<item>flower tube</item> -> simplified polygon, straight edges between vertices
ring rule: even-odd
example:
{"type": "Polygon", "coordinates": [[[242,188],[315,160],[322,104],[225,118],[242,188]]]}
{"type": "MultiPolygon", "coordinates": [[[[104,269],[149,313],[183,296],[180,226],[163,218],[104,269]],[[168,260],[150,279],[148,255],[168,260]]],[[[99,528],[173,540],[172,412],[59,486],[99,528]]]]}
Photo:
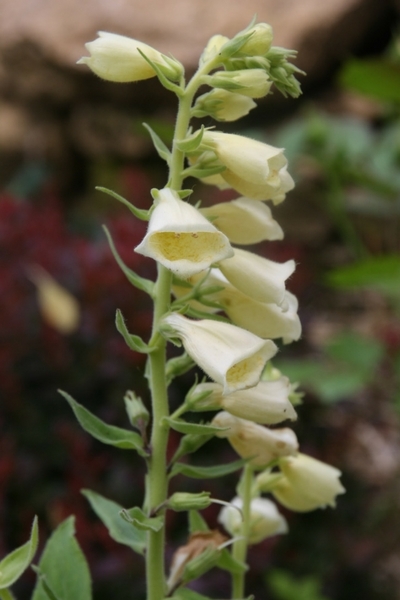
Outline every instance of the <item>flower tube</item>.
{"type": "Polygon", "coordinates": [[[235,249],[234,256],[219,262],[218,267],[229,282],[246,295],[260,302],[267,303],[276,303],[284,310],[288,309],[285,286],[285,280],[295,271],[295,264],[292,259],[284,263],[277,263],[247,251],[239,249],[235,249]]]}
{"type": "Polygon", "coordinates": [[[261,381],[254,387],[244,390],[236,391],[224,396],[222,386],[216,383],[206,382],[198,384],[191,393],[194,402],[189,405],[192,411],[222,409],[234,416],[265,425],[273,425],[288,419],[297,420],[297,414],[289,399],[291,388],[290,383],[287,377],[281,377],[273,381],[261,381]],[[196,402],[195,398],[206,393],[210,394],[196,402]]]}
{"type": "Polygon", "coordinates": [[[199,117],[210,116],[216,120],[221,121],[235,121],[248,114],[252,109],[256,107],[256,103],[250,98],[240,94],[221,89],[215,89],[198,97],[192,111],[192,116],[199,117]]]}
{"type": "Polygon", "coordinates": [[[276,203],[281,202],[287,192],[294,187],[294,183],[287,171],[287,161],[284,155],[283,150],[243,136],[215,131],[205,131],[202,142],[207,145],[208,149],[212,149],[220,162],[226,169],[220,173],[220,177],[230,186],[244,196],[257,200],[272,200],[276,203]]]}
{"type": "Polygon", "coordinates": [[[200,209],[200,212],[212,222],[214,226],[224,233],[229,239],[231,243],[242,245],[255,244],[265,240],[279,240],[283,239],[284,235],[283,231],[279,224],[273,218],[270,208],[262,202],[242,197],[230,202],[224,202],[208,207],[200,209]]]}
{"type": "Polygon", "coordinates": [[[135,252],[152,258],[160,263],[183,279],[187,278],[208,268],[212,264],[222,259],[233,255],[233,251],[226,236],[212,225],[196,208],[179,198],[178,194],[170,188],[153,191],[156,198],[155,207],[151,215],[147,233],[141,243],[135,248],[135,252]]]}
{"type": "Polygon", "coordinates": [[[223,410],[215,416],[211,424],[218,427],[224,428],[224,431],[218,432],[216,435],[221,438],[227,438],[234,449],[241,457],[251,459],[249,463],[256,467],[263,467],[280,457],[295,454],[298,448],[298,444],[296,436],[292,430],[288,428],[278,429],[273,430],[247,420],[236,417],[223,410]]]}
{"type": "Polygon", "coordinates": [[[173,313],[162,319],[160,330],[163,335],[172,340],[178,338],[183,344],[187,353],[205,372],[212,379],[223,386],[223,393],[227,394],[237,390],[247,388],[257,384],[267,361],[275,355],[277,348],[271,340],[263,340],[249,332],[227,323],[211,320],[193,321],[177,313],[173,313]]]}
{"type": "MultiPolygon", "coordinates": [[[[279,466],[283,475],[269,490],[281,504],[294,511],[305,512],[328,506],[335,507],[336,496],[346,492],[339,480],[341,472],[337,469],[323,462],[304,454],[299,453],[293,456],[284,457],[279,460],[279,466]]],[[[262,491],[263,473],[256,480],[262,491]]]]}
{"type": "Polygon", "coordinates": [[[167,57],[163,56],[159,51],[144,43],[128,37],[116,34],[100,31],[97,39],[84,45],[90,53],[90,57],[82,57],[77,64],[85,64],[97,75],[103,79],[115,82],[132,82],[156,77],[156,73],[140,52],[162,68],[166,75],[176,80],[179,73],[179,63],[176,63],[176,68],[172,67],[173,61],[167,57]]]}
{"type": "MultiPolygon", "coordinates": [[[[256,544],[269,537],[279,534],[283,534],[288,532],[288,528],[286,520],[279,512],[274,502],[263,498],[255,498],[251,500],[250,509],[250,522],[248,544],[256,544]]],[[[241,512],[243,505],[242,499],[236,496],[229,505],[224,507],[218,516],[218,520],[232,537],[240,536],[242,528],[242,517],[241,512]]]]}

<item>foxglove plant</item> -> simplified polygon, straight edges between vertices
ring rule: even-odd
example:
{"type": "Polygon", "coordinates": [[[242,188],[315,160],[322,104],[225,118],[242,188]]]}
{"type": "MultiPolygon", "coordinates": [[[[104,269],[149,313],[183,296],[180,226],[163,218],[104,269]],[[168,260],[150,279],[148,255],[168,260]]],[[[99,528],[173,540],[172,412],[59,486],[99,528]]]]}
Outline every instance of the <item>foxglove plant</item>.
{"type": "MultiPolygon", "coordinates": [[[[84,492],[96,513],[108,527],[111,536],[145,557],[148,600],[208,600],[189,589],[188,584],[217,565],[232,574],[232,599],[244,599],[247,547],[271,536],[286,533],[288,526],[273,500],[260,497],[267,492],[289,509],[303,511],[334,504],[336,496],[343,492],[338,470],[299,453],[297,436],[285,423],[298,418],[293,404],[297,394],[288,379],[271,366],[270,361],[277,351],[273,338],[289,343],[301,337],[296,298],[286,290],[286,281],[296,268],[293,260],[279,264],[233,245],[247,245],[284,237],[265,200],[277,205],[294,186],[283,150],[246,137],[209,128],[191,129],[191,118],[207,116],[221,122],[237,120],[255,107],[254,99],[267,95],[274,84],[282,94],[296,97],[301,93],[295,74],[300,71],[288,61],[296,53],[272,46],[272,28],[267,24],[254,22],[231,39],[219,35],[211,37],[200,59],[198,70],[186,84],[183,64],[136,40],[105,32],[87,46],[90,56],[79,60],[106,81],[129,82],[155,77],[178,98],[179,104],[172,147],[168,148],[151,128],[147,126],[156,150],[169,166],[169,177],[164,189],[150,191],[155,203],[147,211],[138,209],[113,192],[104,190],[124,203],[137,218],[148,221],[148,232],[134,251],[156,261],[158,270],[156,282],[144,279],[123,264],[107,231],[111,250],[130,283],[147,294],[154,304],[152,331],[148,342],[129,332],[119,310],[115,324],[131,350],[147,355],[146,373],[151,399],[151,410],[130,390],[124,398],[127,414],[134,431],[105,424],[62,391],[83,428],[101,442],[137,452],[147,465],[144,506],[126,509],[90,490],[84,492]],[[169,492],[169,481],[178,474],[203,478],[219,477],[243,469],[234,500],[210,498],[210,493],[169,492]],[[226,438],[241,458],[233,463],[207,467],[194,467],[180,460],[214,437],[226,438]],[[234,188],[241,196],[232,201],[204,208],[189,203],[190,191],[182,186],[188,175],[223,188],[234,188]],[[168,510],[189,512],[189,541],[177,550],[165,575],[165,515],[168,510]],[[173,379],[189,371],[196,364],[211,381],[194,382],[180,406],[171,415],[167,390],[173,379]],[[219,520],[230,537],[209,528],[199,512],[213,502],[224,504],[219,520]],[[189,411],[219,411],[210,423],[187,422],[182,416],[189,411]],[[171,429],[183,434],[178,449],[168,463],[167,446],[171,429]],[[179,356],[168,359],[168,342],[184,348],[179,356]],[[210,90],[198,96],[202,86],[210,90]]],[[[32,600],[76,598],[90,600],[90,583],[87,568],[73,535],[73,523],[68,519],[53,533],[37,568],[39,578],[32,600]]],[[[12,598],[9,587],[32,559],[38,533],[35,525],[30,542],[0,563],[0,599],[12,598]]]]}

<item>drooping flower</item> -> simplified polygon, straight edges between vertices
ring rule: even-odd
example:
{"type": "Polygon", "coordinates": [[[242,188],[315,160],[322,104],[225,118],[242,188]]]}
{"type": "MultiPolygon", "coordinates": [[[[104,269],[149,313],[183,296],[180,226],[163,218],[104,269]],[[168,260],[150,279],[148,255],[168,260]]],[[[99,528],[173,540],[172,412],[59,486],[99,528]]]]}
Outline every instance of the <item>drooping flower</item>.
{"type": "Polygon", "coordinates": [[[246,295],[260,302],[267,303],[274,303],[286,310],[288,308],[285,287],[285,280],[295,271],[295,264],[292,259],[284,263],[277,263],[247,251],[240,249],[235,249],[233,257],[223,260],[218,263],[218,267],[230,283],[246,295]]]}
{"type": "Polygon", "coordinates": [[[174,313],[162,318],[160,330],[169,339],[180,339],[187,353],[205,372],[212,379],[223,386],[224,394],[257,385],[266,362],[275,355],[277,348],[271,340],[263,340],[249,332],[227,323],[205,319],[197,321],[191,320],[177,313],[174,313]]]}
{"type": "MultiPolygon", "coordinates": [[[[279,460],[279,466],[283,475],[281,478],[277,478],[276,482],[269,490],[281,504],[294,511],[305,512],[328,506],[335,507],[336,496],[345,492],[339,479],[341,472],[337,469],[323,462],[301,453],[291,456],[284,457],[279,460]]],[[[258,481],[259,486],[262,491],[263,474],[260,474],[258,481]]]]}
{"type": "MultiPolygon", "coordinates": [[[[285,519],[279,512],[274,502],[263,498],[255,498],[251,500],[250,511],[250,518],[248,544],[256,544],[271,536],[287,533],[288,529],[287,523],[285,519]]],[[[243,503],[241,498],[235,497],[228,506],[224,506],[219,515],[218,520],[229,533],[233,537],[240,536],[243,522],[241,511],[243,507],[243,503]]]]}
{"type": "Polygon", "coordinates": [[[228,185],[246,197],[258,200],[271,200],[275,203],[281,202],[284,198],[286,193],[294,187],[294,183],[287,171],[287,161],[284,155],[283,150],[243,136],[215,131],[205,131],[203,141],[208,148],[213,150],[221,164],[227,168],[219,174],[228,185]]]}
{"type": "Polygon", "coordinates": [[[228,237],[231,243],[242,245],[253,244],[266,240],[281,240],[284,236],[283,231],[279,224],[274,220],[270,209],[265,203],[247,198],[241,197],[229,202],[218,203],[212,206],[200,209],[200,212],[209,219],[220,230],[228,237]]]}
{"type": "Polygon", "coordinates": [[[289,380],[285,377],[272,381],[261,381],[255,386],[249,389],[236,391],[227,395],[223,395],[223,389],[220,384],[208,382],[198,384],[191,393],[192,398],[200,397],[206,393],[210,394],[191,405],[191,410],[210,410],[219,408],[237,417],[265,425],[273,425],[286,420],[297,420],[297,415],[289,399],[291,388],[289,380]]]}
{"type": "Polygon", "coordinates": [[[97,39],[84,45],[90,53],[90,57],[82,57],[77,64],[85,64],[96,74],[103,79],[115,82],[132,82],[151,78],[156,76],[156,72],[140,53],[141,52],[153,62],[162,68],[164,74],[174,79],[178,78],[181,66],[178,62],[165,56],[154,48],[140,41],[121,35],[100,31],[97,39]]]}
{"type": "Polygon", "coordinates": [[[155,207],[151,215],[147,233],[143,240],[134,250],[140,254],[150,257],[159,262],[182,278],[187,278],[208,268],[212,264],[226,257],[232,256],[233,251],[226,236],[212,225],[199,211],[188,203],[180,199],[177,193],[169,188],[153,191],[156,199],[155,207]]]}
{"type": "Polygon", "coordinates": [[[247,420],[236,417],[226,411],[222,411],[216,415],[212,421],[212,425],[225,429],[217,433],[217,437],[223,438],[227,438],[230,443],[235,450],[241,457],[250,459],[250,464],[256,467],[262,467],[267,465],[272,461],[280,457],[295,454],[298,448],[298,444],[296,436],[292,430],[288,428],[276,429],[271,429],[247,420]]]}

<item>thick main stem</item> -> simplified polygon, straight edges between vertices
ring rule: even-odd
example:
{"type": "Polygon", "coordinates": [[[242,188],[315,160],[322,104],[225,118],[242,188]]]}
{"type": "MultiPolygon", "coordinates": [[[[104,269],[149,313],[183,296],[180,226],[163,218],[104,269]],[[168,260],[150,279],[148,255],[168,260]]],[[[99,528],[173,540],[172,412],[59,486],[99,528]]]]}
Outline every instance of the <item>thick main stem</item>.
{"type": "MultiPolygon", "coordinates": [[[[241,484],[242,496],[242,506],[243,520],[240,537],[235,543],[233,547],[233,557],[242,563],[246,562],[250,525],[251,493],[253,478],[253,469],[248,463],[244,468],[241,484]]],[[[240,599],[244,598],[245,588],[245,572],[238,573],[234,573],[232,577],[232,599],[240,599]]]]}
{"type": "MultiPolygon", "coordinates": [[[[166,501],[168,492],[167,467],[167,448],[169,433],[169,427],[163,422],[163,418],[169,416],[169,410],[166,377],[166,342],[159,334],[158,329],[161,318],[170,310],[171,283],[172,279],[171,272],[158,263],[158,275],[154,297],[153,331],[150,343],[155,349],[149,356],[150,378],[150,388],[152,400],[152,413],[151,456],[149,460],[146,495],[147,508],[151,512],[166,501]]],[[[177,142],[186,138],[190,120],[190,114],[193,98],[201,82],[201,76],[213,67],[214,63],[210,61],[209,65],[204,65],[195,75],[189,83],[180,98],[170,162],[169,185],[176,191],[180,191],[182,187],[182,176],[185,155],[179,148],[177,142]]],[[[166,594],[165,587],[164,553],[165,541],[164,528],[157,532],[149,531],[147,541],[146,564],[147,594],[148,600],[163,600],[166,594]]]]}

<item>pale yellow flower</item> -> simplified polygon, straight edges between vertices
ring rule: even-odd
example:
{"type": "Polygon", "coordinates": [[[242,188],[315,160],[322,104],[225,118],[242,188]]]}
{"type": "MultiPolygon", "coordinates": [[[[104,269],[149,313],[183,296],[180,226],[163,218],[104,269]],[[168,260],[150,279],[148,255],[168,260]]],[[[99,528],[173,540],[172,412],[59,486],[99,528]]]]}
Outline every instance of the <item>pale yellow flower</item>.
{"type": "Polygon", "coordinates": [[[256,467],[263,467],[280,457],[294,454],[298,448],[298,444],[296,436],[292,430],[288,428],[276,429],[271,429],[247,420],[236,417],[224,411],[217,414],[212,421],[212,425],[223,428],[225,430],[215,434],[221,438],[227,438],[234,449],[242,458],[251,458],[250,464],[256,467]]]}
{"type": "Polygon", "coordinates": [[[49,325],[63,334],[72,334],[78,327],[80,319],[80,309],[77,299],[68,291],[58,283],[55,279],[39,266],[34,266],[29,271],[29,276],[36,286],[38,302],[40,311],[43,318],[49,325]]]}
{"type": "MultiPolygon", "coordinates": [[[[288,528],[286,520],[279,512],[274,502],[263,498],[255,498],[251,500],[250,511],[249,536],[248,544],[256,544],[274,535],[283,534],[288,532],[288,528]]],[[[233,538],[241,535],[243,519],[241,512],[243,505],[242,499],[236,496],[228,506],[224,506],[219,515],[218,520],[233,538]]]]}
{"type": "Polygon", "coordinates": [[[226,236],[216,228],[195,208],[187,202],[181,200],[176,192],[169,188],[152,192],[156,197],[155,206],[150,219],[147,233],[142,242],[135,248],[135,252],[150,257],[159,262],[182,278],[187,278],[205,269],[222,258],[232,256],[233,251],[226,236]]]}
{"type": "Polygon", "coordinates": [[[219,121],[228,122],[237,120],[248,114],[252,109],[256,107],[256,103],[251,98],[222,89],[215,89],[198,97],[192,110],[192,115],[198,117],[210,116],[219,121]]]}
{"type": "Polygon", "coordinates": [[[82,57],[77,64],[85,64],[96,74],[103,79],[115,82],[132,82],[151,78],[156,76],[156,72],[139,52],[139,50],[151,60],[162,68],[164,72],[174,78],[178,75],[179,68],[177,63],[175,69],[171,66],[173,61],[164,56],[154,48],[140,41],[121,35],[100,31],[97,39],[84,45],[90,53],[90,57],[82,57]]]}
{"type": "Polygon", "coordinates": [[[161,332],[170,339],[177,338],[181,340],[187,353],[204,371],[210,378],[222,385],[225,394],[256,385],[259,381],[266,362],[275,355],[277,348],[271,340],[263,340],[249,332],[224,322],[204,319],[197,321],[191,320],[177,313],[173,313],[163,318],[161,322],[161,332]]]}
{"type": "Polygon", "coordinates": [[[246,197],[258,200],[271,200],[275,203],[281,202],[284,198],[286,193],[294,187],[294,183],[287,171],[287,161],[284,155],[283,150],[243,136],[215,131],[206,131],[203,137],[203,142],[207,144],[208,148],[213,150],[221,164],[227,168],[219,175],[228,185],[246,197]]]}
{"type": "Polygon", "coordinates": [[[209,395],[197,403],[193,403],[190,408],[195,411],[220,408],[237,417],[265,425],[274,425],[286,420],[297,420],[297,414],[289,399],[291,388],[289,380],[285,377],[272,381],[261,381],[254,387],[244,390],[236,391],[224,396],[222,386],[216,383],[207,382],[198,384],[191,393],[192,397],[209,392],[209,395]]]}
{"type": "Polygon", "coordinates": [[[247,198],[241,197],[229,202],[218,203],[212,206],[200,209],[200,212],[209,219],[221,231],[228,237],[231,243],[242,245],[253,244],[266,240],[281,240],[284,236],[283,230],[273,218],[269,207],[265,203],[247,198]]]}
{"type": "MultiPolygon", "coordinates": [[[[281,504],[294,511],[305,512],[328,506],[335,507],[336,501],[336,496],[345,492],[339,479],[341,472],[337,469],[323,462],[304,454],[299,453],[293,456],[284,457],[279,460],[279,464],[283,477],[278,479],[270,491],[281,504]]],[[[262,489],[262,473],[260,479],[260,489],[262,489]]]]}
{"type": "Polygon", "coordinates": [[[233,257],[220,261],[218,264],[219,269],[230,283],[236,288],[246,295],[262,303],[275,303],[284,310],[288,309],[287,299],[285,285],[285,280],[295,271],[295,264],[292,259],[284,263],[278,263],[241,249],[236,248],[233,257]]]}

